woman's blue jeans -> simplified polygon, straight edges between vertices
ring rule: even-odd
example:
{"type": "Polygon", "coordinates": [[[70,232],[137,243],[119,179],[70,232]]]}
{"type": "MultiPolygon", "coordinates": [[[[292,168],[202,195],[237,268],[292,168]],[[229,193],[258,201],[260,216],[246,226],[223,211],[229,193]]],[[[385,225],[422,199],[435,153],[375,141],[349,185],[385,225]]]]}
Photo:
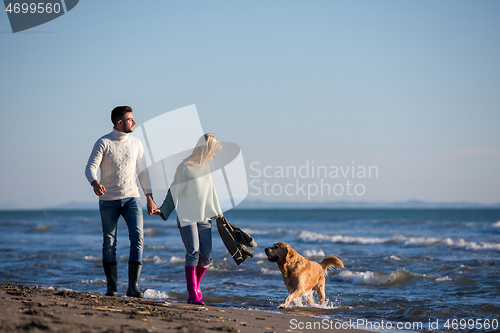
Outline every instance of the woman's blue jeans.
{"type": "Polygon", "coordinates": [[[179,228],[182,240],[186,249],[186,257],[185,266],[200,266],[206,268],[212,263],[212,237],[211,226],[212,220],[210,219],[205,221],[190,224],[179,228]]]}
{"type": "Polygon", "coordinates": [[[140,198],[126,198],[124,199],[108,201],[100,200],[99,204],[101,216],[103,235],[103,239],[102,260],[103,264],[107,264],[116,262],[116,254],[117,236],[116,238],[118,219],[122,215],[128,227],[130,244],[129,262],[142,262],[143,254],[143,214],[140,202],[140,198]]]}

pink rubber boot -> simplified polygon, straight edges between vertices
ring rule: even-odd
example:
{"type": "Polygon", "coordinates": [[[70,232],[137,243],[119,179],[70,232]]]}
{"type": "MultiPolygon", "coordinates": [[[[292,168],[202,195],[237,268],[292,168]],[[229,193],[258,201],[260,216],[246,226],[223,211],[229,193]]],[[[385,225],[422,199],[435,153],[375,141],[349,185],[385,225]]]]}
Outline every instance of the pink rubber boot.
{"type": "Polygon", "coordinates": [[[191,304],[204,304],[198,296],[197,275],[197,267],[195,266],[185,266],[186,282],[187,284],[188,298],[187,302],[191,304]]]}
{"type": "Polygon", "coordinates": [[[205,268],[200,266],[197,266],[197,290],[198,299],[203,303],[202,301],[201,301],[203,296],[200,288],[201,280],[206,271],[207,271],[208,267],[205,268]]]}

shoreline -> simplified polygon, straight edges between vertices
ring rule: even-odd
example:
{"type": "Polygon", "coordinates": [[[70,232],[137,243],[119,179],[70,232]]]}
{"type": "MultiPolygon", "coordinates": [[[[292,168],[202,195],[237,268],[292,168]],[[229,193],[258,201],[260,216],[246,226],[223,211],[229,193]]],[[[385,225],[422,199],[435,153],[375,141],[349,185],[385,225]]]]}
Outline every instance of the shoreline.
{"type": "Polygon", "coordinates": [[[282,310],[282,313],[195,305],[185,303],[131,298],[127,297],[110,297],[95,293],[40,288],[35,286],[0,284],[0,332],[109,332],[213,332],[211,331],[241,333],[334,331],[339,332],[367,332],[363,330],[339,328],[340,322],[329,321],[330,326],[326,327],[325,319],[290,313],[290,310],[282,310]],[[307,329],[315,327],[320,329],[307,329]]]}

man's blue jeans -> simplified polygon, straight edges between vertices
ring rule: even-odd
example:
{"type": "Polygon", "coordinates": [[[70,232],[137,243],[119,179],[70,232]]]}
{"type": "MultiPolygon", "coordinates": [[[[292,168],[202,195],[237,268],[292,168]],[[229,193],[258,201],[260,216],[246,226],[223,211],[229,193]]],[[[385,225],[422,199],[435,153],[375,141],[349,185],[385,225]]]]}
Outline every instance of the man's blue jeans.
{"type": "Polygon", "coordinates": [[[104,265],[116,262],[116,248],[117,240],[116,236],[118,219],[122,215],[128,227],[130,244],[129,262],[142,262],[143,250],[143,214],[140,202],[140,198],[127,198],[124,199],[108,201],[100,200],[99,204],[101,216],[103,235],[103,240],[102,261],[104,265]]]}

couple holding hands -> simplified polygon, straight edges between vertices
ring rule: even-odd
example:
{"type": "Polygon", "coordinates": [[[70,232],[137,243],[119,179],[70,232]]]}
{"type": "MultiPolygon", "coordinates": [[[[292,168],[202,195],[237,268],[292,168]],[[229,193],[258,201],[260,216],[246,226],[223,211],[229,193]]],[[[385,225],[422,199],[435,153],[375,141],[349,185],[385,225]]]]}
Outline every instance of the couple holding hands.
{"type": "Polygon", "coordinates": [[[118,106],[112,110],[111,119],[114,126],[112,132],[97,140],[87,163],[85,174],[95,193],[99,198],[99,207],[101,216],[103,236],[102,263],[107,281],[107,296],[117,296],[116,230],[119,217],[123,216],[129,230],[130,248],[128,267],[128,283],[127,296],[143,298],[138,286],[142,266],[143,244],[143,216],[137,178],[146,196],[148,215],[158,215],[166,221],[173,209],[177,209],[177,223],[186,251],[185,270],[189,304],[203,304],[200,286],[201,280],[212,261],[212,240],[211,227],[213,218],[219,219],[223,216],[211,177],[209,162],[222,147],[218,139],[213,134],[206,134],[201,137],[190,155],[183,160],[177,168],[173,181],[162,205],[158,208],[153,199],[151,183],[144,156],[144,148],[140,140],[129,135],[134,129],[135,123],[131,108],[127,106],[118,106]],[[96,178],[98,168],[101,174],[100,181],[96,178]]]}

